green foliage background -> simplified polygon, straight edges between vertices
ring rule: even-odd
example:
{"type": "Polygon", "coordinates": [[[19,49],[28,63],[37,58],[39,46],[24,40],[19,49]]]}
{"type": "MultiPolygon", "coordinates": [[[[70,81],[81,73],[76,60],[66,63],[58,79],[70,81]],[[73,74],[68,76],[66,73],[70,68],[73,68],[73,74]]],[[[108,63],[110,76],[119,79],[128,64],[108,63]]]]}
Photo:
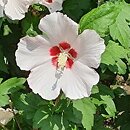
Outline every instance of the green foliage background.
{"type": "Polygon", "coordinates": [[[130,6],[129,1],[119,0],[76,0],[65,0],[63,4],[63,8],[62,13],[66,14],[80,25],[79,29],[79,33],[83,32],[86,29],[94,29],[105,39],[106,49],[102,56],[101,64],[97,71],[100,75],[100,81],[97,85],[93,87],[91,97],[78,100],[71,100],[62,96],[59,102],[55,101],[48,101],[44,100],[38,95],[32,93],[28,86],[26,82],[26,77],[28,77],[29,72],[21,71],[17,66],[15,60],[15,51],[20,38],[26,35],[33,36],[38,34],[42,34],[38,27],[39,22],[42,17],[49,13],[47,9],[40,5],[34,5],[30,7],[28,12],[23,20],[19,21],[12,21],[7,18],[0,18],[0,87],[0,107],[7,108],[11,107],[17,110],[17,114],[15,114],[15,118],[10,121],[6,126],[1,126],[0,130],[130,130],[130,6]]]}

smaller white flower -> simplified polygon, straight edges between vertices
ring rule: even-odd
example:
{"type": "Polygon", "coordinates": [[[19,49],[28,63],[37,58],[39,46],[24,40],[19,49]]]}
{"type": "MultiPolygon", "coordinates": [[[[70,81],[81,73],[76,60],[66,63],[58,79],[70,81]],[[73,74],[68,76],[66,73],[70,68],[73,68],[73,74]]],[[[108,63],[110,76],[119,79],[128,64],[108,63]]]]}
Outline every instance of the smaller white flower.
{"type": "Polygon", "coordinates": [[[40,4],[42,4],[48,8],[51,13],[53,12],[62,10],[62,4],[64,0],[40,0],[40,4]]]}
{"type": "Polygon", "coordinates": [[[25,16],[25,14],[28,10],[29,6],[35,3],[39,3],[45,6],[49,9],[50,12],[54,12],[60,10],[62,10],[62,6],[63,0],[0,0],[0,17],[4,17],[3,16],[5,12],[6,16],[13,20],[20,20],[24,18],[25,16]]]}
{"type": "Polygon", "coordinates": [[[21,39],[18,44],[18,48],[16,52],[16,61],[18,66],[23,70],[30,70],[31,72],[27,80],[30,88],[32,89],[34,93],[38,93],[41,97],[48,100],[55,99],[59,94],[61,89],[65,94],[65,95],[71,99],[79,99],[84,97],[88,97],[91,93],[91,89],[93,85],[97,84],[99,80],[99,76],[97,72],[92,68],[98,68],[100,63],[101,55],[105,49],[104,40],[93,30],[86,30],[78,36],[78,24],[73,21],[65,15],[59,13],[53,12],[55,13],[50,14],[41,19],[39,26],[40,30],[44,32],[45,35],[39,35],[35,37],[31,37],[27,36],[21,39]]]}
{"type": "Polygon", "coordinates": [[[6,16],[13,20],[20,20],[25,17],[25,13],[27,12],[29,7],[33,2],[33,0],[0,0],[0,17],[3,17],[4,12],[6,16]]]}
{"type": "Polygon", "coordinates": [[[20,20],[24,18],[25,17],[25,13],[27,12],[29,7],[33,2],[33,0],[8,0],[8,1],[5,6],[5,13],[10,19],[15,20],[20,20]]]}
{"type": "Polygon", "coordinates": [[[9,109],[4,110],[6,109],[0,108],[0,123],[4,125],[6,125],[14,116],[12,110],[8,108],[9,109]]]}

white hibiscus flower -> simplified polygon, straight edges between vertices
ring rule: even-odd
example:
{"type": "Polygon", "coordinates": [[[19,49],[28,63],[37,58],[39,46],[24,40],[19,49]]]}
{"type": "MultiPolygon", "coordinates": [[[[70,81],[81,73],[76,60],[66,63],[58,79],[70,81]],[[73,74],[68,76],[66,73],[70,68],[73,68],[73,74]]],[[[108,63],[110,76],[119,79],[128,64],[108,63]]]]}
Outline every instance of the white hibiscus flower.
{"type": "Polygon", "coordinates": [[[25,14],[28,10],[29,6],[35,3],[39,3],[44,5],[48,8],[50,12],[54,12],[62,9],[62,6],[63,0],[0,0],[0,17],[3,17],[3,11],[6,15],[6,16],[13,20],[20,20],[25,17],[25,14]]]}
{"type": "Polygon", "coordinates": [[[42,18],[39,25],[40,30],[46,34],[44,35],[39,35],[35,37],[31,37],[27,36],[21,39],[18,44],[18,48],[16,52],[16,61],[18,66],[23,70],[30,70],[31,72],[27,80],[30,88],[32,89],[34,93],[38,93],[42,98],[49,100],[55,99],[59,94],[61,89],[65,94],[65,95],[71,99],[79,99],[84,97],[88,97],[91,93],[91,89],[93,85],[97,84],[99,80],[99,76],[97,72],[92,68],[98,68],[100,62],[100,58],[105,49],[104,40],[93,30],[85,30],[82,34],[78,35],[78,24],[73,21],[65,15],[56,12],[42,18]]]}
{"type": "Polygon", "coordinates": [[[3,17],[3,11],[6,15],[6,16],[13,20],[20,20],[25,17],[25,13],[27,12],[29,7],[33,2],[33,0],[0,0],[0,17],[3,17]]]}

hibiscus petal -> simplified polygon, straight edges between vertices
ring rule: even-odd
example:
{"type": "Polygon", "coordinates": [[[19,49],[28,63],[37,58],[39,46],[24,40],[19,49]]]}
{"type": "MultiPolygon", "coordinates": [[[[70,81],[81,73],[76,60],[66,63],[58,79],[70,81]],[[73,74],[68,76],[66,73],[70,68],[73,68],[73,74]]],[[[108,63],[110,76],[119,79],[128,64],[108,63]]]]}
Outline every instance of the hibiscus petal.
{"type": "Polygon", "coordinates": [[[77,38],[78,32],[78,24],[73,21],[65,15],[62,15],[64,14],[58,12],[58,13],[55,12],[51,14],[46,16],[45,17],[41,19],[39,26],[40,30],[41,30],[46,33],[48,37],[52,44],[53,45],[57,44],[61,42],[65,42],[64,41],[71,43],[70,44],[77,38]]]}
{"type": "Polygon", "coordinates": [[[66,97],[69,97],[71,99],[79,99],[84,97],[88,97],[91,93],[91,89],[93,85],[97,84],[99,80],[99,76],[97,72],[83,64],[78,61],[76,61],[73,66],[72,69],[66,69],[64,72],[64,73],[59,82],[59,84],[62,88],[63,92],[65,93],[66,97]]]}
{"type": "Polygon", "coordinates": [[[5,6],[5,13],[10,19],[15,20],[20,20],[20,19],[24,18],[25,14],[28,10],[29,6],[31,5],[33,0],[8,0],[7,4],[5,6]]]}
{"type": "Polygon", "coordinates": [[[49,41],[47,41],[43,38],[41,37],[43,36],[29,37],[28,36],[23,38],[22,38],[18,44],[18,49],[16,51],[16,59],[17,65],[21,68],[19,69],[26,70],[30,70],[35,67],[36,67],[41,64],[45,62],[51,58],[49,55],[49,50],[50,46],[48,42],[49,41]]]}
{"type": "Polygon", "coordinates": [[[39,2],[48,8],[51,13],[62,10],[62,6],[63,0],[55,0],[51,2],[53,3],[46,2],[46,0],[42,0],[42,2],[39,2]]]}
{"type": "Polygon", "coordinates": [[[101,54],[104,52],[105,48],[104,40],[101,38],[100,37],[94,30],[85,30],[84,32],[80,34],[77,41],[78,41],[77,45],[75,45],[75,46],[79,53],[79,58],[78,60],[84,64],[90,67],[97,68],[99,67],[100,60],[101,58],[101,54]]]}
{"type": "Polygon", "coordinates": [[[3,8],[0,4],[0,18],[3,17],[3,8]]]}
{"type": "Polygon", "coordinates": [[[7,108],[9,109],[6,109],[6,110],[0,107],[0,123],[4,125],[6,125],[14,116],[14,115],[11,109],[7,108]]]}
{"type": "Polygon", "coordinates": [[[5,4],[3,0],[0,0],[0,18],[3,17],[3,13],[4,7],[5,4]]]}
{"type": "Polygon", "coordinates": [[[34,93],[38,93],[43,99],[51,100],[56,98],[56,96],[57,98],[60,92],[60,89],[58,83],[58,81],[56,85],[56,80],[55,76],[56,68],[52,65],[51,61],[48,62],[40,66],[33,69],[30,74],[28,79],[27,79],[29,86],[33,91],[34,93]]]}

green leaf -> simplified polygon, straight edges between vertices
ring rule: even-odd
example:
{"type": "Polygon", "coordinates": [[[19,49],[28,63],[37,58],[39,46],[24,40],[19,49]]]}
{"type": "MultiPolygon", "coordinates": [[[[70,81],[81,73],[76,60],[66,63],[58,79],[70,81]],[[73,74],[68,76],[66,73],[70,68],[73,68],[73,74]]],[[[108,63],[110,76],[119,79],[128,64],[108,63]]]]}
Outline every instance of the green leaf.
{"type": "Polygon", "coordinates": [[[0,85],[0,95],[5,95],[15,91],[19,89],[21,89],[22,85],[25,83],[26,79],[24,78],[11,78],[7,80],[1,84],[0,85]]]}
{"type": "Polygon", "coordinates": [[[62,130],[61,117],[61,115],[53,114],[55,115],[50,115],[49,112],[44,108],[46,107],[41,107],[43,108],[38,109],[34,117],[33,123],[35,124],[33,124],[34,128],[41,128],[41,130],[44,130],[46,127],[46,130],[62,130]]]}
{"type": "Polygon", "coordinates": [[[99,93],[99,89],[98,86],[95,85],[95,87],[94,85],[91,91],[92,95],[93,94],[99,93]]]}
{"type": "Polygon", "coordinates": [[[3,35],[6,36],[10,34],[11,32],[12,34],[12,32],[8,25],[4,25],[3,30],[3,35]]]}
{"type": "Polygon", "coordinates": [[[94,115],[96,112],[96,107],[95,106],[89,98],[84,98],[84,99],[73,101],[73,104],[74,108],[75,108],[82,113],[82,123],[84,127],[85,128],[87,129],[85,130],[92,130],[92,128],[94,121],[94,115]]]}
{"type": "Polygon", "coordinates": [[[24,35],[35,36],[39,34],[41,34],[41,32],[38,27],[38,26],[40,19],[38,16],[35,16],[30,13],[28,13],[24,19],[22,21],[22,28],[23,30],[22,31],[24,35]]]}
{"type": "Polygon", "coordinates": [[[45,11],[46,9],[43,5],[39,4],[35,3],[37,4],[33,4],[32,7],[34,10],[35,12],[35,10],[40,12],[41,11],[45,11]]]}
{"type": "Polygon", "coordinates": [[[0,84],[3,80],[3,78],[0,78],[0,84]]]}
{"type": "Polygon", "coordinates": [[[121,74],[125,74],[126,72],[127,67],[125,63],[120,59],[119,61],[118,59],[118,62],[116,64],[118,68],[118,73],[121,74]]]}
{"type": "Polygon", "coordinates": [[[112,89],[109,87],[105,85],[100,84],[98,85],[99,91],[99,95],[108,95],[112,97],[113,98],[115,98],[115,96],[112,89]]]}
{"type": "Polygon", "coordinates": [[[46,104],[48,103],[44,101],[46,100],[44,100],[39,96],[32,93],[25,94],[17,93],[13,95],[12,98],[14,104],[17,109],[23,112],[24,117],[27,119],[33,119],[34,116],[36,112],[39,107],[39,104],[43,105],[43,104],[47,106],[49,106],[46,104]]]}
{"type": "Polygon", "coordinates": [[[122,96],[124,95],[121,96],[114,99],[116,100],[114,100],[116,105],[117,111],[121,112],[124,111],[128,113],[130,113],[130,101],[129,103],[130,99],[130,95],[122,96]]]}
{"type": "MultiPolygon", "coordinates": [[[[70,103],[69,106],[67,104],[65,108],[64,106],[64,109],[61,111],[63,112],[64,111],[63,115],[64,114],[63,116],[65,120],[68,120],[68,123],[71,122],[79,124],[81,124],[82,114],[82,113],[75,108],[73,107],[73,103],[70,103]]],[[[67,126],[66,124],[65,126],[67,126]]]]}
{"type": "Polygon", "coordinates": [[[114,66],[118,68],[117,71],[115,68],[115,70],[112,68],[113,69],[109,68],[114,72],[118,71],[116,72],[120,74],[125,74],[126,72],[127,67],[126,66],[124,62],[123,63],[122,59],[127,59],[127,55],[128,51],[127,49],[123,49],[125,48],[119,45],[119,44],[112,41],[109,41],[109,42],[104,53],[103,53],[101,62],[107,65],[112,65],[112,67],[114,66]]]}
{"type": "Polygon", "coordinates": [[[115,105],[112,99],[108,94],[108,96],[104,96],[102,95],[100,96],[103,101],[101,102],[105,105],[105,109],[108,114],[109,115],[103,115],[102,113],[103,116],[108,117],[106,118],[113,117],[114,118],[115,117],[116,109],[115,105]]]}
{"type": "Polygon", "coordinates": [[[106,117],[105,120],[103,116],[102,118],[102,116],[97,114],[95,117],[95,119],[94,126],[92,130],[113,130],[110,128],[106,128],[104,124],[106,117]]]}
{"type": "Polygon", "coordinates": [[[130,27],[129,29],[130,17],[129,13],[130,11],[130,5],[124,2],[125,1],[121,2],[117,1],[118,2],[108,2],[95,9],[94,9],[84,16],[82,18],[80,21],[80,33],[84,31],[86,29],[93,29],[97,31],[100,35],[104,37],[105,36],[110,34],[113,39],[114,40],[118,40],[125,48],[129,48],[130,46],[130,27]]]}
{"type": "Polygon", "coordinates": [[[120,3],[118,6],[120,7],[118,7],[120,10],[120,12],[119,12],[117,17],[116,18],[115,22],[110,26],[110,35],[112,36],[113,40],[118,40],[122,45],[123,46],[126,48],[129,48],[130,46],[130,34],[129,36],[130,32],[129,24],[130,22],[130,14],[129,16],[130,9],[130,5],[124,2],[120,3]]]}
{"type": "Polygon", "coordinates": [[[50,121],[50,119],[48,114],[45,110],[44,112],[44,108],[40,108],[42,109],[39,109],[36,113],[34,117],[33,123],[33,127],[36,128],[43,128],[41,129],[46,128],[46,130],[52,130],[49,128],[51,128],[50,124],[51,126],[50,121]]]}
{"type": "Polygon", "coordinates": [[[63,4],[63,13],[67,14],[67,16],[68,16],[74,20],[74,21],[78,22],[83,15],[87,12],[91,10],[93,8],[97,6],[97,4],[96,0],[79,0],[81,1],[77,0],[65,0],[63,4]]]}
{"type": "Polygon", "coordinates": [[[7,105],[8,103],[9,105],[9,99],[8,95],[0,95],[0,106],[2,106],[2,107],[7,105]]]}
{"type": "Polygon", "coordinates": [[[76,130],[75,124],[78,123],[76,124],[81,124],[81,119],[79,120],[80,116],[81,118],[82,116],[81,112],[78,111],[74,108],[73,110],[73,106],[72,102],[67,103],[69,104],[66,104],[66,101],[67,101],[69,100],[64,100],[64,99],[60,101],[60,104],[64,103],[64,108],[62,108],[59,105],[60,109],[63,109],[59,111],[56,110],[58,109],[54,107],[58,107],[58,106],[45,105],[43,106],[38,107],[38,108],[34,116],[33,120],[33,124],[34,128],[41,128],[41,130],[44,130],[46,127],[46,130],[72,130],[72,128],[75,128],[76,130]],[[74,111],[76,112],[74,115],[74,111]]]}
{"type": "Polygon", "coordinates": [[[3,18],[0,18],[0,29],[3,21],[3,18]]]}
{"type": "Polygon", "coordinates": [[[118,115],[116,122],[115,121],[116,126],[120,127],[121,130],[130,130],[130,113],[124,112],[123,113],[118,115]]]}
{"type": "Polygon", "coordinates": [[[108,3],[104,4],[99,7],[94,9],[82,17],[80,21],[80,32],[82,32],[86,29],[93,29],[97,31],[101,36],[105,36],[109,34],[109,26],[114,23],[114,19],[117,17],[118,13],[118,8],[114,6],[116,5],[110,2],[106,2],[108,3]]]}

